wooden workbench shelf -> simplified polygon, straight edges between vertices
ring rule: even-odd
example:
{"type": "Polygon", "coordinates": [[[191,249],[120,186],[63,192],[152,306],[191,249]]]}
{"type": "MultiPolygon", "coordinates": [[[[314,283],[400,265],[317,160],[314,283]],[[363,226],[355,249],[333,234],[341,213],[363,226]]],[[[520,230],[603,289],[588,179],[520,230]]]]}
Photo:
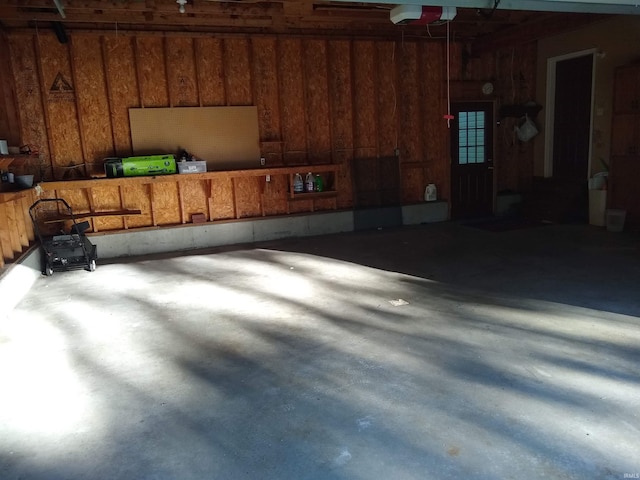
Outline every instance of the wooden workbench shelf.
{"type": "Polygon", "coordinates": [[[64,198],[72,207],[76,217],[90,218],[93,232],[114,231],[192,223],[192,217],[205,218],[206,222],[262,217],[266,216],[337,209],[339,192],[337,180],[340,165],[324,164],[299,166],[167,175],[46,182],[40,184],[45,197],[64,198]],[[323,175],[326,190],[322,192],[294,193],[292,184],[295,173],[310,173],[323,175]]]}

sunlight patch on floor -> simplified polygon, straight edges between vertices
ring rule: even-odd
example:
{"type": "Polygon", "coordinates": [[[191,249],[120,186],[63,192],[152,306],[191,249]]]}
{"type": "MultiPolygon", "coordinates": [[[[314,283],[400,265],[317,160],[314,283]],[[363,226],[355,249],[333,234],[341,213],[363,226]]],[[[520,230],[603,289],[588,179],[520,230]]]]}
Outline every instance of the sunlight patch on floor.
{"type": "Polygon", "coordinates": [[[65,336],[50,323],[37,315],[14,312],[12,322],[3,322],[0,332],[5,341],[0,342],[0,382],[3,392],[0,396],[0,423],[25,435],[48,435],[74,431],[81,428],[91,413],[89,406],[90,393],[86,391],[69,361],[65,336]]]}

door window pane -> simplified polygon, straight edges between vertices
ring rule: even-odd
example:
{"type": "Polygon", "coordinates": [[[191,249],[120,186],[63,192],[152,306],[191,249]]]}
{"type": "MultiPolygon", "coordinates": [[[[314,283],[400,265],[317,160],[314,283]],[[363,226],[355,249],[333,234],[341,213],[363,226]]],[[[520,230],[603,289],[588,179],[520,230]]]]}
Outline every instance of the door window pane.
{"type": "Polygon", "coordinates": [[[459,164],[463,164],[484,163],[486,159],[485,156],[485,111],[471,111],[469,112],[459,112],[458,118],[459,118],[458,124],[459,154],[459,164]]]}
{"type": "Polygon", "coordinates": [[[466,164],[467,162],[467,148],[465,147],[460,147],[459,149],[459,153],[458,157],[459,161],[459,164],[466,164]]]}

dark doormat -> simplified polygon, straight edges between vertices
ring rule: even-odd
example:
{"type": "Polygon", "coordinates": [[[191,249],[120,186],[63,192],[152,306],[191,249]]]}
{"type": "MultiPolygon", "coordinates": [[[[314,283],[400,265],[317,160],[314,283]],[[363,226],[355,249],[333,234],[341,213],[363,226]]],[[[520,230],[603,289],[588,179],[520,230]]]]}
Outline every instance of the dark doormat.
{"type": "Polygon", "coordinates": [[[496,218],[466,221],[463,225],[488,231],[495,232],[500,232],[544,226],[550,223],[527,218],[515,217],[504,217],[502,218],[496,218]]]}

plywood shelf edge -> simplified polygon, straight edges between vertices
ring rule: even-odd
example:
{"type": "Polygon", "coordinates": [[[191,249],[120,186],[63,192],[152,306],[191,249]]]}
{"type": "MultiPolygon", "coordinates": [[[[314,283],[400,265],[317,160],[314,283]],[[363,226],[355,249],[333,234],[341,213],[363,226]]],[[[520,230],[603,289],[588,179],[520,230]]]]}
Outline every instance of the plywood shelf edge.
{"type": "Polygon", "coordinates": [[[257,177],[269,175],[291,175],[297,173],[304,173],[337,172],[341,166],[335,164],[324,164],[320,165],[307,165],[292,167],[280,167],[255,169],[214,171],[202,173],[179,174],[150,176],[109,178],[101,178],[82,180],[44,182],[39,185],[46,191],[68,189],[76,189],[132,184],[149,184],[173,182],[184,182],[204,180],[215,180],[236,178],[257,177]]]}
{"type": "Polygon", "coordinates": [[[338,192],[334,190],[329,191],[317,192],[296,193],[291,196],[291,200],[306,200],[314,198],[327,198],[336,196],[338,192]]]}
{"type": "Polygon", "coordinates": [[[88,218],[112,216],[120,216],[139,215],[142,213],[141,210],[119,210],[117,211],[91,212],[81,213],[74,213],[73,218],[71,215],[63,214],[56,216],[44,221],[44,223],[54,223],[71,220],[72,218],[79,219],[84,218],[88,218]]]}

